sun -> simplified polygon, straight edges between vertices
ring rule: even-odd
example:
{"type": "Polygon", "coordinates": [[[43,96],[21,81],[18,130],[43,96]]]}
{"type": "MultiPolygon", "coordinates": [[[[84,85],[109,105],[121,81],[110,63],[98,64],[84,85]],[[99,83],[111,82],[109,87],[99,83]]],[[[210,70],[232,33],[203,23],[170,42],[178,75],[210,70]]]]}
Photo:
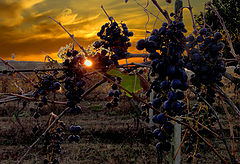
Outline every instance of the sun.
{"type": "Polygon", "coordinates": [[[91,61],[86,59],[84,63],[84,65],[86,65],[88,67],[92,66],[92,62],[91,61]]]}

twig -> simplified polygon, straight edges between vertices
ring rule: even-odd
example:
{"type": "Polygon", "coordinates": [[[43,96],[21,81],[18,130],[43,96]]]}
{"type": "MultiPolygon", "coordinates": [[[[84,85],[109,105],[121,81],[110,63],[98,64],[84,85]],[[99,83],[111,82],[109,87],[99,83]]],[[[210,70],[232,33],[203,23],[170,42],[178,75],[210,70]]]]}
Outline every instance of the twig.
{"type": "MultiPolygon", "coordinates": [[[[157,22],[157,18],[156,17],[154,24],[153,25],[153,31],[155,28],[155,26],[157,22]]],[[[160,10],[157,15],[157,17],[159,16],[160,12],[160,10]]]]}
{"type": "Polygon", "coordinates": [[[16,87],[21,93],[22,94],[24,94],[24,92],[22,88],[15,83],[17,82],[14,82],[14,84],[16,87]]]}
{"type": "Polygon", "coordinates": [[[146,67],[151,68],[151,66],[149,65],[144,64],[140,63],[136,63],[132,62],[131,63],[119,65],[118,68],[123,68],[121,67],[132,65],[142,67],[146,67]]]}
{"type": "MultiPolygon", "coordinates": [[[[19,98],[25,99],[31,101],[36,101],[36,99],[31,97],[26,97],[26,96],[13,93],[0,93],[0,95],[6,95],[15,96],[19,98]]],[[[47,101],[50,103],[63,104],[63,105],[67,103],[65,102],[55,101],[49,100],[47,101]]]]}
{"type": "Polygon", "coordinates": [[[157,19],[161,21],[161,22],[165,22],[162,20],[157,16],[143,6],[135,0],[134,0],[136,3],[146,11],[157,19]]]}
{"type": "Polygon", "coordinates": [[[144,58],[149,57],[149,54],[135,54],[127,53],[126,59],[127,58],[132,58],[139,57],[144,58]]]}
{"type": "Polygon", "coordinates": [[[214,13],[215,13],[219,20],[221,25],[222,25],[223,28],[226,33],[227,39],[228,42],[231,50],[230,51],[231,53],[238,62],[240,65],[240,59],[239,55],[236,54],[233,46],[231,38],[228,31],[222,18],[218,12],[212,5],[210,1],[207,3],[205,4],[210,7],[214,13]]]}
{"type": "Polygon", "coordinates": [[[170,24],[171,24],[172,21],[169,16],[167,11],[165,9],[164,12],[156,0],[152,0],[153,3],[159,10],[167,20],[169,25],[170,24]]]}
{"type": "Polygon", "coordinates": [[[203,28],[207,27],[206,26],[206,22],[205,15],[206,5],[205,3],[203,10],[203,23],[204,21],[203,28]]]}
{"type": "Polygon", "coordinates": [[[101,85],[106,82],[106,79],[103,79],[97,83],[86,91],[81,97],[81,99],[84,99],[88,94],[101,85]]]}
{"type": "Polygon", "coordinates": [[[110,17],[107,13],[102,4],[101,7],[105,14],[111,22],[111,24],[113,19],[115,22],[116,22],[114,18],[112,16],[110,17]]]}
{"type": "Polygon", "coordinates": [[[235,112],[237,114],[239,115],[237,116],[240,116],[240,112],[238,108],[233,102],[222,90],[220,90],[222,89],[217,86],[213,87],[217,90],[215,91],[220,94],[224,99],[231,107],[235,112]]]}
{"type": "Polygon", "coordinates": [[[192,7],[190,1],[191,0],[188,0],[188,9],[189,9],[192,20],[193,24],[193,29],[196,30],[196,26],[195,21],[193,16],[192,7]]]}
{"type": "MultiPolygon", "coordinates": [[[[13,101],[19,100],[19,98],[15,96],[7,96],[9,97],[1,98],[0,100],[0,104],[8,102],[13,101]]],[[[22,95],[25,96],[31,96],[33,92],[29,92],[25,94],[22,95]]]]}
{"type": "Polygon", "coordinates": [[[88,55],[85,49],[78,43],[74,37],[74,35],[70,34],[61,23],[57,21],[51,17],[48,17],[51,19],[55,22],[61,27],[63,28],[65,32],[69,33],[68,34],[73,40],[80,48],[83,52],[84,52],[85,56],[89,56],[88,55]]]}

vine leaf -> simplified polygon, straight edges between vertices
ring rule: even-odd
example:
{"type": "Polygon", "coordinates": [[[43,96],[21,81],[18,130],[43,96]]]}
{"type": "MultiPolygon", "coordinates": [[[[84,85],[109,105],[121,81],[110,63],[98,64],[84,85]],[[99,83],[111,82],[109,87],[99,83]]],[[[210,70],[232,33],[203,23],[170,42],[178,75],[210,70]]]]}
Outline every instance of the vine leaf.
{"type": "MultiPolygon", "coordinates": [[[[139,76],[140,75],[132,75],[126,74],[122,72],[116,68],[113,68],[106,72],[108,75],[117,76],[115,77],[119,77],[123,80],[121,82],[121,86],[122,86],[129,91],[133,93],[135,93],[141,90],[142,89],[146,90],[148,84],[147,84],[145,79],[144,78],[139,76]]],[[[131,95],[125,92],[128,97],[132,97],[131,95]]]]}

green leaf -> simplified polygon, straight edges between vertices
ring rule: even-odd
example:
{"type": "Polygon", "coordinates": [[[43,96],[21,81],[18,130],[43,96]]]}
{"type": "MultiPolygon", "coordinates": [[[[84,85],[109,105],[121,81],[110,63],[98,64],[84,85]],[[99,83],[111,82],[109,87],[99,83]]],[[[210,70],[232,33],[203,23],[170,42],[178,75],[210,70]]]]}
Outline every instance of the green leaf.
{"type": "MultiPolygon", "coordinates": [[[[130,75],[122,73],[121,71],[115,68],[111,69],[106,73],[113,76],[120,77],[122,80],[120,85],[129,91],[135,93],[142,89],[141,85],[140,84],[140,80],[138,76],[136,75],[130,75]]],[[[125,92],[127,96],[132,97],[132,96],[123,90],[123,92],[125,92]]]]}

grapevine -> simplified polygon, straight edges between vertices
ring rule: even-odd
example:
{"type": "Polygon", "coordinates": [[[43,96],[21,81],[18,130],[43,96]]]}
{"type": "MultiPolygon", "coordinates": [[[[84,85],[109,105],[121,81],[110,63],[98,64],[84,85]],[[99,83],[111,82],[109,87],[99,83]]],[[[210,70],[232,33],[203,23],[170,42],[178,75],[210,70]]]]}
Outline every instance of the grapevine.
{"type": "MultiPolygon", "coordinates": [[[[0,60],[12,70],[1,70],[0,73],[9,76],[15,74],[19,75],[35,89],[25,94],[19,85],[15,85],[23,94],[9,93],[0,93],[9,96],[0,99],[1,104],[22,99],[26,101],[20,111],[24,110],[28,102],[33,101],[35,105],[30,108],[31,115],[34,119],[32,134],[38,139],[22,154],[17,163],[22,163],[29,153],[38,143],[42,143],[42,148],[45,158],[43,162],[47,164],[61,163],[59,157],[63,151],[61,145],[67,142],[73,144],[81,142],[81,134],[85,129],[79,125],[74,124],[66,125],[61,119],[66,114],[73,117],[82,113],[82,100],[95,89],[106,82],[111,84],[109,91],[105,94],[107,102],[104,109],[108,110],[119,107],[121,98],[128,97],[128,100],[133,100],[140,103],[136,105],[137,113],[141,112],[145,121],[155,124],[150,128],[152,138],[151,145],[155,145],[158,163],[173,161],[180,152],[181,147],[187,162],[193,163],[202,157],[203,149],[209,148],[219,158],[222,163],[239,163],[236,154],[236,147],[232,117],[225,103],[227,103],[233,112],[239,117],[240,113],[238,107],[225,92],[223,78],[225,77],[235,83],[235,92],[239,93],[239,80],[240,68],[238,64],[234,69],[235,76],[229,74],[226,65],[222,52],[226,46],[222,41],[223,35],[219,32],[214,32],[204,26],[197,28],[192,13],[192,7],[189,0],[188,7],[183,7],[182,1],[177,0],[175,4],[175,13],[168,14],[168,11],[162,9],[156,0],[151,0],[166,20],[158,30],[154,28],[148,37],[138,40],[135,47],[140,51],[144,50],[146,54],[132,54],[127,50],[132,45],[129,38],[134,36],[125,23],[116,21],[113,17],[109,15],[102,5],[101,7],[109,21],[100,27],[100,31],[96,34],[99,39],[95,41],[85,49],[63,25],[52,17],[48,17],[59,25],[71,37],[74,42],[60,48],[57,55],[63,62],[57,67],[53,65],[56,61],[47,56],[51,68],[28,70],[30,69],[18,70],[2,59],[0,60]],[[42,114],[49,104],[62,104],[65,108],[59,115],[51,111],[46,125],[44,126],[45,130],[41,131],[43,127],[39,124],[42,114]],[[189,9],[192,18],[194,31],[186,38],[187,30],[183,21],[183,8],[189,9]],[[225,113],[229,122],[229,127],[231,143],[227,142],[223,124],[220,120],[220,112],[225,113]],[[180,124],[183,129],[180,135],[181,142],[173,154],[175,128],[175,124],[180,124]],[[128,63],[120,65],[119,60],[140,57],[144,58],[144,63],[128,63]],[[216,148],[211,139],[218,139],[223,145],[227,153],[224,154],[216,148]],[[88,84],[89,75],[95,77],[100,76],[101,80],[90,88],[88,84]],[[122,82],[131,76],[135,76],[133,89],[122,82]],[[64,101],[59,101],[54,98],[59,92],[65,96],[64,101]],[[31,72],[35,75],[36,79],[29,79],[24,73],[31,72]],[[153,110],[154,116],[148,120],[150,115],[149,109],[153,110]],[[136,91],[137,79],[141,88],[136,91]],[[75,49],[74,44],[78,45],[81,50],[75,49]],[[218,107],[216,102],[221,102],[218,107]],[[174,159],[169,159],[170,155],[174,159]],[[223,107],[217,110],[219,106],[223,107]]],[[[230,43],[231,51],[236,60],[240,59],[232,47],[230,37],[227,32],[227,37],[230,43]]],[[[208,2],[209,7],[217,14],[226,31],[227,30],[220,16],[208,2]]],[[[24,129],[18,116],[19,110],[16,117],[20,126],[24,129]]],[[[153,14],[147,8],[148,4],[143,10],[147,13],[153,14]]]]}

